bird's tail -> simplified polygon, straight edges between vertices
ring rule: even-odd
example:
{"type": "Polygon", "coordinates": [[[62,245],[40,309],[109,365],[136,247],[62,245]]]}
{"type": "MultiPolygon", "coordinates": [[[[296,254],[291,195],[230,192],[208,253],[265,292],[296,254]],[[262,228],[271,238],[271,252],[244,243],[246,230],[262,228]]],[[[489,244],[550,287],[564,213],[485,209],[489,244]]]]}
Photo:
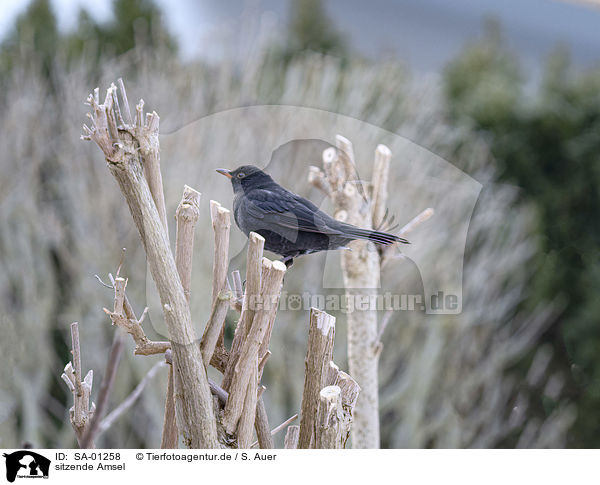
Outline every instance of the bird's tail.
{"type": "Polygon", "coordinates": [[[411,244],[408,240],[395,235],[383,232],[361,229],[350,225],[344,232],[349,236],[358,239],[369,240],[377,244],[384,245],[390,245],[396,243],[411,244]]]}

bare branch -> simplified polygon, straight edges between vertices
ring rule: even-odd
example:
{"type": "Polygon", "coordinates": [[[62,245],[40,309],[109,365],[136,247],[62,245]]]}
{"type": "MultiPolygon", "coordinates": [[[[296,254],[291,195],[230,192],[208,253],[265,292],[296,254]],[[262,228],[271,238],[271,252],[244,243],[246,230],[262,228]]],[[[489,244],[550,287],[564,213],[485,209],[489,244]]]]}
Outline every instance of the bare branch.
{"type": "MultiPolygon", "coordinates": [[[[172,361],[168,363],[169,367],[165,404],[165,408],[163,422],[163,427],[161,437],[161,449],[176,449],[178,446],[178,432],[176,420],[176,414],[174,392],[174,379],[172,361]]],[[[171,353],[171,349],[167,350],[166,355],[171,353]]]]}
{"type": "Polygon", "coordinates": [[[229,391],[229,388],[235,367],[241,351],[242,346],[248,332],[254,316],[254,309],[249,306],[249,302],[256,302],[260,293],[261,284],[262,258],[265,239],[256,233],[252,232],[249,236],[247,255],[246,272],[246,291],[241,314],[237,324],[230,352],[230,356],[224,376],[222,387],[229,391]]]}
{"type": "Polygon", "coordinates": [[[115,286],[114,309],[114,313],[121,315],[124,313],[124,302],[125,290],[127,283],[127,279],[118,276],[115,280],[115,286]]]}
{"type": "Polygon", "coordinates": [[[323,449],[333,449],[342,448],[342,437],[341,422],[343,419],[341,405],[341,389],[337,386],[327,386],[320,390],[318,407],[316,419],[316,448],[323,449]]]}
{"type": "MultiPolygon", "coordinates": [[[[254,360],[251,364],[250,373],[246,390],[246,394],[241,415],[240,416],[237,430],[238,448],[250,448],[255,423],[257,402],[258,370],[258,363],[256,355],[254,360]]],[[[235,392],[235,388],[232,390],[235,392]]]]}
{"type": "Polygon", "coordinates": [[[261,376],[262,378],[262,374],[267,361],[271,355],[272,354],[270,350],[267,350],[262,357],[261,361],[259,363],[259,368],[258,366],[259,372],[259,380],[261,376]]]}
{"type": "MultiPolygon", "coordinates": [[[[260,293],[260,308],[256,311],[250,328],[241,348],[239,359],[235,366],[229,393],[229,398],[224,411],[223,424],[226,431],[230,434],[234,433],[243,409],[243,404],[247,387],[253,371],[254,364],[257,360],[258,351],[265,335],[271,315],[277,311],[277,307],[273,303],[280,291],[281,283],[286,270],[285,265],[279,261],[271,262],[263,257],[262,272],[262,279],[260,293]]],[[[248,304],[249,297],[247,292],[244,305],[248,311],[258,303],[258,299],[254,302],[248,304]]]]}
{"type": "Polygon", "coordinates": [[[135,315],[126,297],[126,292],[127,279],[120,277],[115,279],[109,274],[115,290],[114,307],[114,311],[104,310],[111,319],[113,323],[131,335],[136,345],[134,353],[137,355],[151,355],[164,352],[171,347],[169,342],[160,342],[150,341],[145,334],[139,321],[135,319],[135,315]],[[130,319],[129,315],[133,316],[130,319]]]}
{"type": "Polygon", "coordinates": [[[284,441],[284,449],[294,449],[298,448],[299,431],[300,427],[297,425],[292,425],[287,428],[286,435],[284,441]]]}
{"type": "Polygon", "coordinates": [[[234,292],[237,299],[243,299],[243,287],[241,277],[239,270],[236,270],[232,272],[232,276],[234,285],[234,292]]]}
{"type": "Polygon", "coordinates": [[[384,218],[388,195],[387,187],[388,183],[390,162],[392,153],[388,147],[384,145],[378,145],[375,151],[375,157],[373,166],[371,207],[373,227],[377,229],[380,228],[384,218]]]}
{"type": "Polygon", "coordinates": [[[226,287],[226,278],[229,259],[228,255],[230,226],[230,211],[224,208],[217,202],[211,200],[210,205],[212,224],[214,232],[214,252],[212,294],[212,305],[210,318],[206,325],[201,342],[201,350],[205,366],[210,363],[217,345],[224,351],[223,334],[225,320],[232,294],[226,287]]]}
{"type": "Polygon", "coordinates": [[[314,186],[326,194],[329,195],[332,189],[330,184],[322,170],[314,166],[309,166],[308,181],[314,186]]]}
{"type": "Polygon", "coordinates": [[[331,384],[340,388],[341,392],[341,398],[342,414],[340,424],[340,432],[339,437],[341,440],[341,448],[344,448],[353,425],[354,417],[354,411],[361,388],[356,381],[349,375],[343,371],[339,371],[335,381],[331,384]]]}
{"type": "Polygon", "coordinates": [[[264,401],[262,398],[262,392],[265,388],[262,385],[259,389],[258,398],[256,408],[256,415],[254,424],[258,440],[256,443],[259,444],[261,449],[270,449],[274,448],[274,445],[272,437],[272,432],[269,431],[269,425],[268,418],[264,401]]]}
{"type": "Polygon", "coordinates": [[[115,333],[106,366],[104,375],[98,396],[96,410],[92,417],[88,428],[84,435],[80,444],[81,448],[89,448],[94,441],[99,428],[101,418],[102,418],[108,405],[108,402],[116,376],[117,371],[120,361],[124,344],[124,338],[121,330],[117,330],[115,333]]]}
{"type": "Polygon", "coordinates": [[[377,339],[380,343],[386,329],[390,322],[393,315],[393,310],[387,310],[384,314],[379,325],[379,329],[377,337],[377,339]]]}
{"type": "Polygon", "coordinates": [[[117,82],[122,98],[124,107],[125,115],[125,123],[129,125],[133,124],[133,119],[131,113],[129,104],[126,92],[122,78],[118,78],[117,82]]]}
{"type": "MultiPolygon", "coordinates": [[[[255,426],[258,439],[261,448],[265,449],[269,449],[274,447],[272,436],[269,432],[270,428],[262,394],[264,387],[259,389],[255,426]]],[[[276,311],[278,307],[281,294],[282,281],[281,287],[275,296],[273,304],[276,308],[270,315],[267,329],[264,337],[261,343],[258,355],[260,359],[258,371],[258,380],[261,381],[265,365],[271,354],[269,350],[270,341],[275,321],[276,311]]]]}
{"type": "MultiPolygon", "coordinates": [[[[90,398],[93,381],[93,370],[89,370],[82,382],[82,378],[80,346],[78,323],[75,322],[71,324],[72,348],[73,361],[67,364],[61,377],[67,384],[73,395],[74,404],[70,411],[70,418],[79,444],[82,446],[83,438],[89,427],[89,425],[95,411],[95,404],[90,402],[90,398]]],[[[94,448],[94,444],[90,441],[89,446],[94,448]]]]}
{"type": "MultiPolygon", "coordinates": [[[[145,308],[140,319],[138,320],[125,292],[123,300],[123,304],[124,314],[119,315],[118,321],[112,319],[112,312],[106,309],[102,309],[111,317],[113,324],[117,324],[133,337],[136,347],[134,351],[134,355],[151,355],[165,353],[171,346],[170,342],[158,341],[152,341],[147,338],[142,328],[141,324],[149,308],[145,308]]],[[[113,290],[116,286],[116,280],[109,272],[109,277],[111,281],[113,290]]]]}
{"type": "Polygon", "coordinates": [[[126,248],[122,248],[122,250],[120,260],[117,268],[116,275],[117,276],[119,276],[124,262],[126,252],[126,248]]]}
{"type": "Polygon", "coordinates": [[[142,379],[128,397],[116,408],[103,419],[100,423],[97,436],[99,436],[107,430],[124,414],[130,409],[138,398],[139,398],[147,384],[151,381],[161,367],[167,365],[161,361],[155,364],[142,379]]]}
{"type": "Polygon", "coordinates": [[[175,262],[187,301],[190,302],[190,290],[192,271],[193,250],[194,240],[194,229],[200,215],[200,210],[199,206],[200,202],[201,194],[185,184],[182,198],[177,208],[175,216],[177,222],[175,262]]]}
{"type": "Polygon", "coordinates": [[[117,181],[124,196],[144,245],[150,270],[158,290],[173,350],[173,355],[177,416],[186,447],[215,448],[219,446],[213,410],[213,403],[199,348],[195,343],[196,338],[191,319],[190,311],[169,244],[166,226],[166,216],[159,164],[158,117],[154,112],[143,125],[143,101],[138,104],[135,127],[129,126],[124,130],[116,130],[111,91],[104,105],[99,105],[94,96],[89,98],[93,113],[95,126],[90,136],[104,152],[110,170],[117,181]],[[111,138],[116,132],[118,140],[111,138]]]}
{"type": "MultiPolygon", "coordinates": [[[[426,221],[434,215],[434,208],[427,208],[415,217],[398,231],[398,235],[402,236],[410,232],[422,223],[426,221]]],[[[390,260],[394,259],[394,253],[398,245],[396,244],[385,247],[382,251],[381,258],[381,265],[382,269],[390,260]]]]}
{"type": "Polygon", "coordinates": [[[122,116],[119,102],[118,97],[117,89],[115,85],[111,84],[112,91],[114,108],[115,110],[116,118],[118,125],[118,127],[125,127],[125,122],[122,116]]]}
{"type": "Polygon", "coordinates": [[[231,223],[229,210],[221,206],[217,201],[210,200],[210,209],[214,238],[213,278],[212,283],[212,302],[214,303],[221,291],[225,289],[227,272],[229,259],[228,255],[229,249],[229,238],[231,223]]]}
{"type": "Polygon", "coordinates": [[[239,270],[235,270],[232,272],[233,290],[235,299],[231,301],[231,305],[234,310],[241,312],[243,304],[243,287],[241,277],[239,270]]]}
{"type": "Polygon", "coordinates": [[[311,307],[310,314],[310,323],[307,353],[305,364],[305,378],[301,409],[300,431],[298,443],[298,448],[311,448],[315,446],[315,431],[316,427],[315,422],[319,400],[319,394],[322,388],[326,386],[329,369],[329,362],[332,361],[335,330],[335,317],[311,307]]]}
{"type": "MultiPolygon", "coordinates": [[[[224,406],[226,402],[228,397],[228,393],[217,384],[213,380],[209,378],[208,380],[211,393],[218,398],[219,403],[224,406]]],[[[170,349],[165,352],[165,362],[170,365],[172,364],[172,353],[170,349]]]]}
{"type": "MultiPolygon", "coordinates": [[[[182,198],[176,210],[176,249],[175,262],[187,302],[190,303],[194,234],[194,229],[200,215],[199,205],[201,196],[199,192],[186,185],[185,184],[182,198]]],[[[178,438],[174,392],[174,376],[172,360],[166,355],[166,360],[171,364],[169,369],[165,402],[165,407],[161,445],[162,449],[172,449],[177,448],[178,438]]]]}
{"type": "Polygon", "coordinates": [[[213,303],[210,316],[205,328],[200,345],[203,361],[206,366],[211,362],[221,331],[223,327],[229,306],[229,302],[232,296],[231,291],[223,291],[213,303]]]}
{"type": "Polygon", "coordinates": [[[334,138],[336,139],[337,155],[340,163],[340,167],[343,171],[344,177],[344,182],[355,179],[356,170],[354,158],[354,153],[352,143],[346,138],[339,134],[334,138]]]}
{"type": "Polygon", "coordinates": [[[143,127],[143,123],[144,115],[143,113],[144,101],[145,100],[141,99],[140,100],[136,106],[136,111],[134,124],[136,129],[140,131],[143,127]]]}
{"type": "Polygon", "coordinates": [[[210,389],[212,394],[218,398],[219,403],[223,406],[225,405],[228,398],[228,393],[213,381],[209,378],[209,383],[210,389]]]}
{"type": "Polygon", "coordinates": [[[98,280],[99,283],[107,288],[112,289],[114,289],[114,287],[103,282],[99,275],[95,274],[94,273],[94,277],[98,280]]]}
{"type": "Polygon", "coordinates": [[[140,151],[144,161],[144,174],[148,183],[149,188],[163,226],[167,240],[168,240],[168,227],[165,202],[163,188],[162,177],[160,169],[160,155],[158,135],[159,135],[159,115],[154,111],[152,114],[147,115],[145,126],[136,132],[139,143],[140,151]]]}
{"type": "MultiPolygon", "coordinates": [[[[382,220],[385,213],[385,190],[388,152],[380,146],[376,152],[376,166],[373,170],[375,202],[367,196],[361,182],[357,180],[352,144],[344,137],[336,135],[337,150],[330,148],[323,151],[323,167],[325,175],[331,186],[330,198],[334,204],[336,219],[366,229],[374,229],[373,218],[382,220]]],[[[377,333],[377,311],[373,309],[360,310],[356,309],[347,315],[348,362],[351,374],[365,386],[358,404],[360,411],[352,429],[353,435],[352,443],[355,448],[379,448],[378,360],[375,350],[377,333]]],[[[352,298],[358,295],[368,297],[375,295],[380,285],[380,277],[381,259],[378,251],[370,250],[371,242],[356,240],[348,244],[351,250],[342,252],[342,269],[346,294],[352,298]]],[[[308,446],[301,424],[301,432],[299,446],[308,446]]]]}
{"type": "MultiPolygon", "coordinates": [[[[289,418],[285,421],[276,427],[270,432],[271,436],[274,436],[279,432],[284,429],[288,426],[298,418],[298,414],[295,414],[289,418]]],[[[259,441],[255,441],[251,446],[251,448],[255,448],[259,445],[259,441]]],[[[262,445],[261,448],[263,448],[262,445]]]]}
{"type": "Polygon", "coordinates": [[[416,228],[420,224],[424,222],[434,215],[434,208],[428,208],[424,210],[398,231],[398,235],[402,236],[410,232],[416,228]]]}

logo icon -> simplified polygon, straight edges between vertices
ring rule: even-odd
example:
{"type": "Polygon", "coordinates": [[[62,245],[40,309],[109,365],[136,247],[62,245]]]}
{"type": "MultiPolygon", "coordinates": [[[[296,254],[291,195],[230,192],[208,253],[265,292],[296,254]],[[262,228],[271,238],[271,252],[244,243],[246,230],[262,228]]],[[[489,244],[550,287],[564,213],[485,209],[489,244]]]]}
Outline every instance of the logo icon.
{"type": "Polygon", "coordinates": [[[6,477],[9,482],[14,482],[17,477],[36,478],[48,478],[50,465],[51,461],[42,455],[28,450],[22,450],[8,454],[4,453],[6,465],[6,477]]]}

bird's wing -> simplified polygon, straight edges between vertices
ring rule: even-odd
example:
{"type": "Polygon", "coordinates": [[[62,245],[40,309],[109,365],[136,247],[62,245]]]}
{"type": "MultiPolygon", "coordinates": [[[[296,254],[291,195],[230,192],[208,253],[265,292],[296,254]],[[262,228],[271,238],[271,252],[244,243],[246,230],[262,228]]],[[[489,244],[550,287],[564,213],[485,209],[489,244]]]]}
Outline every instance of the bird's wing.
{"type": "Polygon", "coordinates": [[[252,217],[258,219],[263,223],[274,224],[284,228],[307,232],[320,233],[330,235],[340,235],[342,232],[330,226],[331,217],[319,210],[316,206],[309,201],[288,191],[273,191],[266,189],[259,189],[251,192],[246,200],[246,212],[252,217]]]}

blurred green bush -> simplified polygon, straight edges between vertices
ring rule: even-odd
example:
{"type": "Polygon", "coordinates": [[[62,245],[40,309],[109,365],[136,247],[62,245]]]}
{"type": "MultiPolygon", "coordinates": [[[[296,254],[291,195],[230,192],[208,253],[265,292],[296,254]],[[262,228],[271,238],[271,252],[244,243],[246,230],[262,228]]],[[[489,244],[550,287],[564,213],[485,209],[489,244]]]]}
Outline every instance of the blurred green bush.
{"type": "MultiPolygon", "coordinates": [[[[565,395],[577,403],[578,415],[570,440],[572,446],[598,447],[600,392],[600,300],[597,296],[600,285],[600,226],[598,220],[600,210],[600,69],[578,72],[570,67],[567,53],[557,50],[549,59],[541,80],[525,82],[526,77],[519,69],[517,56],[504,47],[498,27],[491,24],[484,39],[468,48],[447,68],[444,81],[449,119],[484,138],[489,145],[498,171],[497,179],[519,185],[522,199],[533,202],[537,208],[538,249],[529,287],[531,291],[523,305],[533,308],[542,300],[561,301],[565,308],[545,333],[543,340],[549,342],[554,350],[553,365],[567,377],[565,395]]],[[[545,401],[539,405],[547,411],[554,403],[545,401]]]]}

